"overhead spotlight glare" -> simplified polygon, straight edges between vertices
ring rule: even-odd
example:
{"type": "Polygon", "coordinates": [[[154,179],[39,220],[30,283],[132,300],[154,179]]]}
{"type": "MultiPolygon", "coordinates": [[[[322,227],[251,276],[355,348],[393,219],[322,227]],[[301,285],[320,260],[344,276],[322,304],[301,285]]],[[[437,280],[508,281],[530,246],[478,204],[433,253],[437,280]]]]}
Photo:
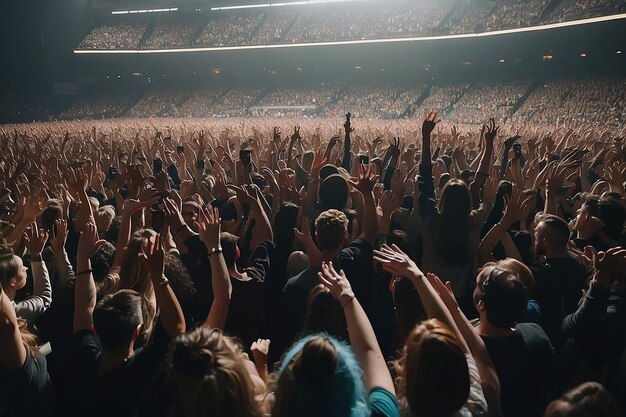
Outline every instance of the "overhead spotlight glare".
{"type": "Polygon", "coordinates": [[[302,72],[302,68],[301,67],[297,67],[296,70],[296,71],[301,72],[302,72]]]}
{"type": "Polygon", "coordinates": [[[587,54],[586,53],[582,53],[581,52],[580,57],[583,58],[587,57],[587,54]]]}
{"type": "Polygon", "coordinates": [[[620,54],[622,54],[622,52],[623,51],[619,50],[615,53],[619,55],[620,54]]]}
{"type": "Polygon", "coordinates": [[[465,61],[461,63],[463,64],[462,65],[468,66],[472,64],[472,62],[470,61],[465,61]]]}
{"type": "Polygon", "coordinates": [[[117,78],[121,78],[121,75],[117,75],[117,78]]]}
{"type": "Polygon", "coordinates": [[[356,70],[361,70],[362,68],[362,66],[358,65],[356,66],[355,67],[356,70]]]}
{"type": "Polygon", "coordinates": [[[543,58],[543,60],[548,61],[553,59],[553,56],[551,55],[544,55],[543,58]]]}
{"type": "Polygon", "coordinates": [[[499,61],[499,63],[505,63],[505,61],[502,57],[499,61]]]}
{"type": "Polygon", "coordinates": [[[142,73],[138,72],[133,72],[131,75],[135,77],[139,77],[143,75],[142,73]]]}

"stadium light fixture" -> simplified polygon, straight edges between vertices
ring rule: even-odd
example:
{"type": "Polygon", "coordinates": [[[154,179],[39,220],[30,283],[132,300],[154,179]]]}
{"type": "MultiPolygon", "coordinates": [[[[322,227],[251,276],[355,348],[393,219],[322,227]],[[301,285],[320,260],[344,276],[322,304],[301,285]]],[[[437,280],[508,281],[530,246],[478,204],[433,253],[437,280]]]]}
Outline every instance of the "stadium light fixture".
{"type": "Polygon", "coordinates": [[[313,5],[317,4],[334,3],[347,2],[362,1],[364,0],[305,0],[303,1],[283,2],[271,3],[253,4],[249,4],[230,6],[221,6],[213,7],[209,10],[213,11],[232,10],[242,9],[263,8],[274,7],[297,6],[313,5]]]}
{"type": "Polygon", "coordinates": [[[580,54],[581,59],[582,58],[586,58],[587,56],[587,54],[583,52],[583,53],[580,54]]]}
{"type": "Polygon", "coordinates": [[[170,12],[178,11],[178,10],[177,6],[173,8],[166,8],[152,9],[130,10],[112,11],[111,14],[114,15],[138,14],[149,13],[170,12]]]}
{"type": "Polygon", "coordinates": [[[500,60],[499,58],[499,63],[503,64],[504,62],[505,64],[505,61],[502,57],[500,60]]]}
{"type": "Polygon", "coordinates": [[[619,50],[615,53],[619,55],[623,53],[621,52],[623,51],[619,50]]]}
{"type": "Polygon", "coordinates": [[[542,57],[544,61],[549,61],[553,59],[553,55],[545,55],[542,57]]]}

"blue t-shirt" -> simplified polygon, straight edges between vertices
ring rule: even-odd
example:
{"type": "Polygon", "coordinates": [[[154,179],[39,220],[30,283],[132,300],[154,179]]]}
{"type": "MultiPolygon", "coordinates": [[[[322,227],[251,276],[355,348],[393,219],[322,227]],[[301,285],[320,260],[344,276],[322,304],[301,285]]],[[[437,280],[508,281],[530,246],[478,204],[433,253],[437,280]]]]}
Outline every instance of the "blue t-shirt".
{"type": "Polygon", "coordinates": [[[399,410],[397,398],[393,394],[381,387],[374,387],[369,394],[369,401],[372,412],[371,417],[399,417],[399,410]]]}

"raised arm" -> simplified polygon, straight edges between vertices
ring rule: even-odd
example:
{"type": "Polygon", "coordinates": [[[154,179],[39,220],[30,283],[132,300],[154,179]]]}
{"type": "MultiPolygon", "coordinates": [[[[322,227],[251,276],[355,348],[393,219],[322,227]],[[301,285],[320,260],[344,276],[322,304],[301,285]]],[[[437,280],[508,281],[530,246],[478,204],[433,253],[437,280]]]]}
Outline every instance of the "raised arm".
{"type": "Polygon", "coordinates": [[[53,250],[57,275],[57,280],[56,285],[58,289],[65,287],[69,281],[74,279],[74,270],[69,260],[68,255],[65,249],[65,245],[67,236],[67,220],[63,219],[55,220],[55,224],[52,231],[52,236],[50,240],[51,246],[53,250]]]}
{"type": "Polygon", "coordinates": [[[49,274],[45,264],[42,260],[41,255],[48,237],[48,234],[43,230],[39,230],[37,224],[34,222],[30,229],[25,232],[23,237],[25,245],[31,256],[31,266],[33,278],[33,294],[15,305],[16,315],[23,318],[30,324],[31,324],[49,308],[52,302],[52,289],[49,274]]]}
{"type": "Polygon", "coordinates": [[[155,237],[151,237],[147,248],[143,256],[143,260],[149,272],[150,279],[153,285],[155,296],[160,318],[164,329],[171,338],[185,332],[186,328],[184,314],[175,294],[170,286],[168,281],[164,274],[165,268],[165,256],[162,244],[162,238],[159,233],[155,237]]]}
{"type": "Polygon", "coordinates": [[[214,298],[205,323],[210,327],[223,329],[227,316],[231,298],[232,290],[232,284],[230,280],[230,276],[222,253],[222,249],[220,245],[220,221],[218,209],[203,208],[200,212],[199,221],[199,226],[200,238],[204,243],[208,250],[211,268],[212,285],[214,298]]]}
{"type": "Polygon", "coordinates": [[[350,133],[354,130],[351,126],[351,114],[347,112],[346,117],[346,122],[344,123],[345,137],[343,148],[342,161],[341,166],[349,172],[351,171],[351,166],[352,162],[351,157],[351,142],[350,133]]]}
{"type": "Polygon", "coordinates": [[[427,115],[422,127],[422,142],[421,163],[423,166],[428,165],[432,165],[431,144],[431,134],[439,120],[441,119],[437,119],[437,111],[430,111],[427,115]]]}
{"type": "Polygon", "coordinates": [[[484,139],[485,137],[485,147],[479,165],[478,169],[470,186],[470,190],[472,197],[473,207],[478,208],[480,201],[479,191],[489,176],[492,156],[494,147],[494,141],[500,127],[495,125],[495,120],[491,118],[488,126],[484,126],[485,132],[484,139]]]}
{"type": "Polygon", "coordinates": [[[364,208],[362,223],[362,231],[358,238],[373,244],[375,239],[378,228],[378,218],[376,212],[376,205],[373,196],[372,191],[379,176],[372,174],[372,167],[371,165],[366,168],[362,165],[360,165],[357,181],[350,180],[350,184],[354,186],[363,196],[364,208]]]}
{"type": "Polygon", "coordinates": [[[318,273],[320,282],[330,290],[331,294],[341,305],[346,319],[350,341],[352,347],[363,371],[364,382],[368,391],[376,387],[380,387],[395,395],[395,391],[393,381],[370,322],[354,293],[343,271],[336,273],[331,262],[322,264],[322,272],[318,273]]]}
{"type": "Polygon", "coordinates": [[[383,245],[380,250],[374,250],[374,259],[382,264],[384,270],[398,276],[410,279],[417,291],[426,312],[429,318],[435,318],[445,323],[457,337],[465,352],[468,353],[469,349],[446,306],[429,283],[423,273],[411,259],[395,245],[389,246],[383,245]]]}
{"type": "Polygon", "coordinates": [[[103,240],[99,240],[95,224],[91,223],[87,223],[80,234],[77,255],[77,268],[75,288],[74,332],[85,329],[91,329],[93,322],[93,313],[96,303],[96,288],[92,273],[90,259],[102,245],[107,243],[103,240]]]}

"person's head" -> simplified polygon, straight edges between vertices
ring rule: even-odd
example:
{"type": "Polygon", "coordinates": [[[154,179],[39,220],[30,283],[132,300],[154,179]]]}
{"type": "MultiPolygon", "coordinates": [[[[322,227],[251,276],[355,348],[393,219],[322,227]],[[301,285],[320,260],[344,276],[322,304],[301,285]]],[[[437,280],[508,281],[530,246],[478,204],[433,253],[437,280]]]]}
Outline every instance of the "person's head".
{"type": "Polygon", "coordinates": [[[619,200],[606,196],[608,197],[601,197],[598,202],[598,217],[603,225],[601,232],[609,238],[613,242],[619,241],[619,240],[624,229],[624,224],[626,220],[626,210],[619,200]]]}
{"type": "Polygon", "coordinates": [[[237,261],[240,257],[240,251],[238,247],[238,237],[230,233],[226,232],[222,232],[220,235],[220,245],[222,248],[222,253],[227,267],[230,268],[234,267],[237,261]]]}
{"type": "Polygon", "coordinates": [[[259,417],[263,415],[260,403],[256,400],[254,386],[245,363],[242,347],[232,338],[223,334],[220,329],[212,329],[206,326],[200,326],[193,331],[180,335],[174,339],[167,361],[167,366],[175,384],[174,414],[192,417],[209,416],[222,417],[259,417]]]}
{"type": "Polygon", "coordinates": [[[536,255],[545,255],[549,251],[561,253],[565,253],[567,249],[566,247],[569,239],[569,228],[567,223],[559,217],[554,215],[543,215],[534,230],[534,251],[536,255]]]}
{"type": "Polygon", "coordinates": [[[544,413],[543,417],[619,417],[620,414],[618,406],[613,396],[600,384],[596,382],[586,382],[562,394],[560,398],[551,402],[547,407],[544,413]]]}
{"type": "Polygon", "coordinates": [[[341,210],[345,208],[348,202],[349,192],[348,184],[342,175],[338,173],[329,176],[322,181],[319,187],[319,199],[324,209],[334,209],[341,210]]]}
{"type": "Polygon", "coordinates": [[[348,340],[347,326],[343,312],[340,305],[332,296],[329,290],[323,284],[319,284],[310,291],[307,310],[303,330],[305,334],[320,332],[326,332],[342,340],[348,340]]]}
{"type": "Polygon", "coordinates": [[[323,212],[318,216],[315,222],[315,236],[318,244],[322,250],[337,250],[343,246],[347,241],[348,223],[348,219],[344,213],[335,209],[331,209],[323,212]]]}
{"type": "Polygon", "coordinates": [[[198,219],[200,209],[200,205],[196,202],[192,200],[183,202],[181,214],[185,222],[189,227],[194,228],[194,224],[198,219]]]}
{"type": "Polygon", "coordinates": [[[484,267],[479,274],[477,280],[477,285],[473,294],[474,303],[480,315],[481,321],[485,320],[490,324],[499,328],[506,329],[514,327],[522,318],[526,309],[528,301],[528,296],[524,282],[517,273],[503,268],[499,268],[498,263],[493,263],[484,267]]]}
{"type": "Polygon", "coordinates": [[[16,291],[22,288],[26,285],[27,273],[28,268],[24,266],[22,259],[18,256],[14,254],[12,250],[8,248],[2,248],[0,251],[0,283],[11,300],[14,299],[16,291]]]}
{"type": "Polygon", "coordinates": [[[461,344],[457,338],[445,324],[435,319],[431,319],[416,326],[408,336],[402,349],[400,358],[394,363],[397,373],[397,384],[399,388],[399,398],[403,398],[412,412],[420,416],[448,416],[460,409],[465,403],[469,395],[470,387],[469,371],[465,354],[461,344]]]}
{"type": "Polygon", "coordinates": [[[275,395],[275,401],[272,412],[272,417],[311,417],[315,416],[338,417],[355,417],[365,415],[367,411],[366,392],[362,380],[361,370],[351,348],[345,343],[329,335],[323,333],[305,336],[294,344],[285,354],[273,378],[272,384],[275,395]]]}
{"type": "Polygon", "coordinates": [[[452,179],[447,182],[443,189],[442,195],[439,206],[440,213],[444,215],[449,214],[464,216],[469,216],[471,209],[471,198],[468,186],[463,181],[456,179],[452,179]]]}
{"type": "Polygon", "coordinates": [[[145,323],[145,298],[139,293],[132,290],[122,290],[105,296],[97,303],[93,313],[93,324],[103,349],[113,351],[126,350],[133,345],[135,340],[140,334],[145,323]]]}
{"type": "Polygon", "coordinates": [[[392,292],[397,322],[401,340],[405,340],[418,323],[428,318],[424,309],[424,307],[414,286],[410,280],[405,278],[392,278],[394,279],[390,289],[392,292]]]}
{"type": "Polygon", "coordinates": [[[61,206],[58,200],[51,200],[51,204],[48,204],[44,209],[41,214],[41,227],[50,234],[52,233],[52,229],[55,221],[63,218],[63,211],[61,206]]]}
{"type": "Polygon", "coordinates": [[[107,205],[100,207],[96,213],[96,224],[100,235],[103,235],[107,231],[116,215],[114,207],[110,205],[107,205]]]}
{"type": "Polygon", "coordinates": [[[143,229],[135,232],[128,241],[126,254],[124,256],[120,271],[120,288],[128,289],[132,289],[150,298],[153,291],[153,288],[149,276],[148,270],[144,262],[142,262],[141,258],[149,243],[149,239],[155,236],[157,233],[150,229],[143,229]]]}
{"type": "Polygon", "coordinates": [[[439,257],[445,260],[448,265],[455,266],[465,264],[469,258],[469,218],[471,211],[471,200],[469,189],[465,183],[461,180],[453,179],[446,184],[443,190],[439,206],[440,215],[434,225],[434,244],[435,250],[439,257]]]}
{"type": "Polygon", "coordinates": [[[100,247],[91,258],[91,268],[93,272],[93,277],[98,290],[98,299],[109,293],[115,286],[117,284],[107,276],[115,257],[116,249],[114,245],[108,242],[100,247]]]}
{"type": "Polygon", "coordinates": [[[274,239],[278,247],[279,246],[284,245],[290,247],[294,238],[293,229],[296,225],[299,212],[299,208],[297,205],[290,202],[283,202],[276,213],[274,219],[274,239]]]}

